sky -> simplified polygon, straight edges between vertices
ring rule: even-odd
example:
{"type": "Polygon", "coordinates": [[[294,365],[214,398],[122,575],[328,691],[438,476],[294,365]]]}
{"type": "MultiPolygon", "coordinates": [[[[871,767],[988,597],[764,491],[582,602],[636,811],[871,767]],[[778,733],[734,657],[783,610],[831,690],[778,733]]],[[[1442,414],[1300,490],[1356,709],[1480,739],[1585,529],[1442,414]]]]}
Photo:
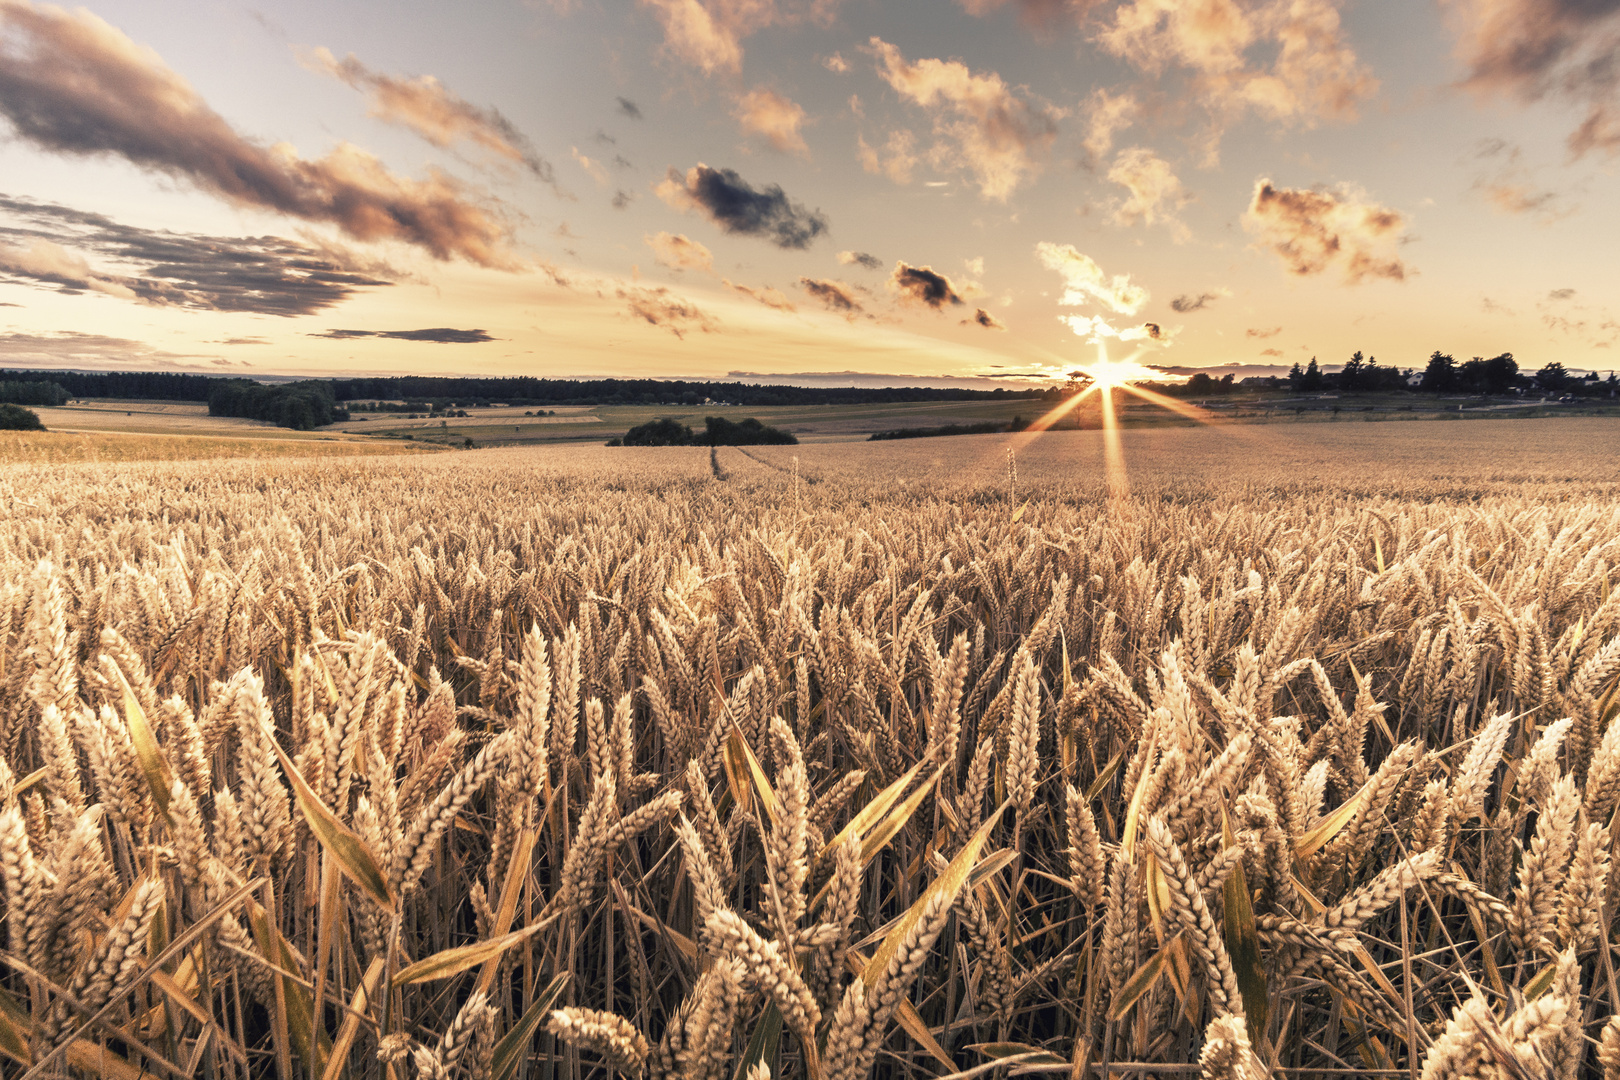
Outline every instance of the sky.
{"type": "Polygon", "coordinates": [[[1340,363],[1357,349],[1391,366],[1421,368],[1432,351],[1610,371],[1620,316],[1620,0],[533,0],[461,4],[93,0],[83,8],[0,0],[0,366],[194,370],[239,375],[392,373],[729,378],[837,382],[876,377],[973,379],[982,385],[1055,377],[1100,357],[1184,368],[1340,363]]]}

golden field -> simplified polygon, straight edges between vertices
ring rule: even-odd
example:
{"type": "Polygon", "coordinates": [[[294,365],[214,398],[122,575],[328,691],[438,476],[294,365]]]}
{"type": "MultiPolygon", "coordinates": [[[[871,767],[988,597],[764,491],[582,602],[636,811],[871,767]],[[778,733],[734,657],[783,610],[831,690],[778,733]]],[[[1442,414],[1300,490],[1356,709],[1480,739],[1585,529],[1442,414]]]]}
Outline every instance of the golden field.
{"type": "Polygon", "coordinates": [[[359,459],[17,464],[0,469],[0,709],[1,1072],[5,1075],[744,1079],[975,1075],[1276,1076],[1575,1077],[1620,1071],[1613,951],[1614,816],[1620,803],[1619,423],[1595,419],[1124,431],[1114,447],[1098,432],[737,449],[561,447],[359,459]]]}

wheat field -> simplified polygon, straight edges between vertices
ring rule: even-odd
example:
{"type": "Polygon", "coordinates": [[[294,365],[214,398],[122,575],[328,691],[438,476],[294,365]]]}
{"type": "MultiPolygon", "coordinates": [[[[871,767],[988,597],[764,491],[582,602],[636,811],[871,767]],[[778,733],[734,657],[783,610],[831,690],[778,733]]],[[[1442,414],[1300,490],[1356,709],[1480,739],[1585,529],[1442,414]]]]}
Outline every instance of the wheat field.
{"type": "Polygon", "coordinates": [[[1281,445],[1193,431],[1127,437],[1131,489],[1108,483],[1095,434],[725,451],[520,450],[377,459],[131,463],[0,470],[0,912],[0,1074],[12,1076],[746,1080],[1002,1075],[1620,1078],[1612,931],[1615,814],[1620,802],[1620,513],[1613,427],[1325,424],[1281,445]]]}

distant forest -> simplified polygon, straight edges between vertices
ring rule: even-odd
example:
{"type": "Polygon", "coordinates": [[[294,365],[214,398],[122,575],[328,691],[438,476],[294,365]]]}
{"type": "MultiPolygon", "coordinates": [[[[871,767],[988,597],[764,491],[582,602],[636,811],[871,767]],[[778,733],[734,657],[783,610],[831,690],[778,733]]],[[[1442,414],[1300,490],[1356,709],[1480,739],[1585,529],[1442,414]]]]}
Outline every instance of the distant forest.
{"type": "MultiPolygon", "coordinates": [[[[333,401],[394,400],[462,407],[500,403],[529,406],[654,404],[699,405],[710,403],[750,406],[842,404],[1015,399],[1041,396],[1041,390],[938,388],[845,387],[815,388],[708,381],[638,379],[579,380],[514,377],[507,378],[400,376],[317,379],[257,386],[323,385],[333,401]]],[[[208,402],[222,385],[244,383],[252,380],[173,373],[94,373],[0,370],[0,382],[55,382],[72,398],[137,398],[208,402]]]]}
{"type": "MultiPolygon", "coordinates": [[[[433,412],[499,403],[521,406],[677,405],[793,406],[1030,399],[1059,400],[1076,391],[1083,381],[1045,389],[892,387],[797,387],[713,381],[634,379],[571,380],[528,377],[356,377],[272,382],[171,372],[79,372],[0,369],[0,401],[28,405],[55,405],[76,398],[125,398],[206,402],[211,414],[259,419],[302,430],[349,418],[345,403],[402,402],[413,411],[433,412]]],[[[1415,380],[1414,370],[1385,366],[1357,351],[1338,371],[1326,371],[1313,357],[1305,367],[1296,364],[1286,377],[1247,379],[1240,387],[1229,374],[1219,379],[1201,371],[1184,383],[1155,384],[1159,391],[1181,397],[1209,397],[1267,387],[1307,393],[1327,391],[1410,391],[1440,394],[1564,394],[1614,397],[1620,390],[1617,378],[1577,377],[1554,361],[1531,374],[1521,373],[1511,353],[1462,361],[1436,350],[1415,380]]]]}

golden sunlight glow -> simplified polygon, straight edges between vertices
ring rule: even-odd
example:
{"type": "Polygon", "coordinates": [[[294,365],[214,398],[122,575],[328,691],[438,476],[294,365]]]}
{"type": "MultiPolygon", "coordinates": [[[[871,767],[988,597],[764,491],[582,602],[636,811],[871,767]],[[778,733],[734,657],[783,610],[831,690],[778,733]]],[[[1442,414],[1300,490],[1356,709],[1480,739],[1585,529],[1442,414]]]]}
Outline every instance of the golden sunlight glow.
{"type": "Polygon", "coordinates": [[[1077,371],[1093,380],[1096,385],[1106,388],[1147,381],[1180,381],[1180,377],[1141,365],[1136,358],[1139,353],[1122,360],[1109,360],[1099,342],[1099,359],[1087,365],[1077,365],[1077,371]]]}

